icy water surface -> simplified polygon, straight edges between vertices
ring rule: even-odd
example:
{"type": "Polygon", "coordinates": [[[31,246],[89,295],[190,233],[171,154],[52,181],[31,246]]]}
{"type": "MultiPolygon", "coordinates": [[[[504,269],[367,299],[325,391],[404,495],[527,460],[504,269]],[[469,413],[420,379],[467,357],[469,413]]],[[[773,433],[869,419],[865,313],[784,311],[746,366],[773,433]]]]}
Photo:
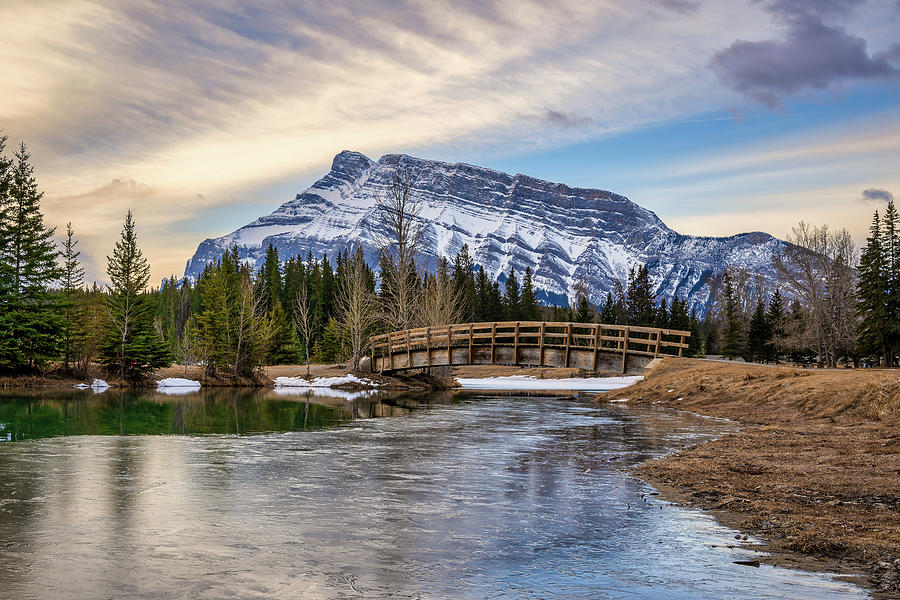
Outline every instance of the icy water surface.
{"type": "Polygon", "coordinates": [[[554,398],[472,395],[356,399],[275,396],[270,392],[219,391],[169,398],[154,394],[0,395],[0,423],[13,442],[0,444],[0,598],[661,598],[666,599],[863,598],[862,590],[826,576],[769,567],[753,568],[732,563],[750,556],[749,550],[728,549],[736,532],[717,526],[707,515],[659,502],[647,485],[623,472],[631,465],[724,432],[730,425],[664,409],[598,408],[587,402],[554,398]]]}

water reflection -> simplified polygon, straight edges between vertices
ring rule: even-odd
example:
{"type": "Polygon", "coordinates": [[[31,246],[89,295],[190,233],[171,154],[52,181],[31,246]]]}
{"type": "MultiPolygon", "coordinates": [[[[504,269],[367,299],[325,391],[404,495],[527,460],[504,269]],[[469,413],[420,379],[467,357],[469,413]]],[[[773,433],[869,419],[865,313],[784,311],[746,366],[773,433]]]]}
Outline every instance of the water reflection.
{"type": "Polygon", "coordinates": [[[33,399],[21,410],[32,416],[61,413],[43,421],[58,430],[135,433],[139,417],[165,433],[205,433],[212,423],[233,435],[201,436],[84,435],[0,445],[0,596],[32,598],[136,598],[309,597],[491,598],[495,597],[836,599],[865,597],[860,590],[827,577],[767,567],[756,569],[734,565],[733,560],[750,556],[746,549],[723,550],[735,533],[716,525],[708,515],[668,505],[648,495],[652,489],[626,473],[631,466],[670,450],[704,441],[730,428],[729,424],[663,409],[598,408],[586,403],[563,399],[459,395],[309,402],[256,392],[215,393],[194,397],[119,396],[93,400],[33,399]],[[273,427],[274,434],[242,435],[252,427],[273,427]]]}
{"type": "Polygon", "coordinates": [[[82,391],[58,390],[25,390],[0,392],[0,442],[74,435],[238,434],[314,430],[334,427],[356,419],[404,415],[417,408],[451,401],[450,395],[432,396],[423,404],[421,398],[411,399],[401,394],[389,394],[372,391],[358,392],[324,389],[240,389],[209,388],[172,395],[168,391],[107,390],[102,396],[95,396],[90,389],[82,391]]]}

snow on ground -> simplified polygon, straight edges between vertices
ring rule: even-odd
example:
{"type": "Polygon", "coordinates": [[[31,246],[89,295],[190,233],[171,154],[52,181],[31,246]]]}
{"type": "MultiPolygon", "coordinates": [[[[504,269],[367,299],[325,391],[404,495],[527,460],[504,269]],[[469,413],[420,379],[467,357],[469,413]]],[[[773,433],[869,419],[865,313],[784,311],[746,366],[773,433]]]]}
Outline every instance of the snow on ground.
{"type": "Polygon", "coordinates": [[[623,388],[642,380],[642,376],[613,377],[599,378],[575,378],[539,379],[533,376],[520,376],[477,378],[457,378],[456,380],[463,389],[497,390],[551,390],[600,392],[623,388]]]}
{"type": "Polygon", "coordinates": [[[319,377],[309,380],[299,377],[278,377],[274,380],[276,388],[284,387],[305,388],[329,388],[340,385],[351,384],[355,384],[372,387],[377,387],[377,384],[365,378],[359,378],[349,373],[345,376],[331,377],[319,377]]]}
{"type": "Polygon", "coordinates": [[[202,386],[199,381],[182,378],[167,378],[157,382],[157,389],[172,388],[179,388],[198,389],[202,386]]]}

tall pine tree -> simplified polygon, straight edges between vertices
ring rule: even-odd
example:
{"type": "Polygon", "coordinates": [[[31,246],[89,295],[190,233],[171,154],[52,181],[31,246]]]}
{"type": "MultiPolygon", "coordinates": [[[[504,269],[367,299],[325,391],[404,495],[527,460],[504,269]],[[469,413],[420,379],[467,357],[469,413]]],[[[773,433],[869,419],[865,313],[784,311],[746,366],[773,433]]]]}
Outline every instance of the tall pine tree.
{"type": "Polygon", "coordinates": [[[514,269],[511,268],[509,275],[504,285],[503,304],[506,321],[516,321],[521,319],[521,315],[520,292],[517,278],[514,269]]]}
{"type": "Polygon", "coordinates": [[[79,261],[80,251],[75,250],[78,242],[75,238],[71,222],[67,222],[66,227],[66,238],[64,242],[62,255],[63,263],[62,290],[63,300],[64,322],[62,337],[65,370],[69,370],[75,334],[79,327],[81,318],[84,277],[84,270],[79,261]]]}
{"type": "Polygon", "coordinates": [[[771,339],[771,330],[763,300],[759,299],[750,320],[749,324],[746,354],[751,360],[759,362],[766,361],[768,352],[767,352],[771,339]]]}
{"type": "Polygon", "coordinates": [[[540,319],[540,314],[539,305],[535,293],[533,282],[533,276],[530,267],[526,267],[521,288],[520,301],[520,307],[521,319],[527,321],[536,321],[540,319]]]}
{"type": "Polygon", "coordinates": [[[629,325],[646,326],[653,326],[656,314],[654,303],[655,296],[649,276],[649,271],[647,265],[641,265],[636,271],[632,268],[629,278],[627,293],[627,319],[629,325]]]}
{"type": "Polygon", "coordinates": [[[11,161],[3,158],[0,167],[0,245],[0,305],[3,315],[0,321],[0,369],[13,371],[39,368],[58,355],[63,323],[61,307],[49,290],[50,286],[59,283],[63,273],[57,261],[59,254],[52,239],[56,230],[44,226],[40,205],[43,194],[39,190],[26,146],[22,144],[11,161]]]}
{"type": "Polygon", "coordinates": [[[150,265],[137,245],[133,216],[129,209],[126,217],[120,239],[115,245],[112,256],[107,256],[107,274],[111,281],[106,298],[106,305],[112,332],[103,353],[105,364],[122,378],[130,382],[137,382],[157,368],[170,364],[171,360],[166,346],[153,327],[152,318],[153,308],[145,292],[150,275],[150,265]]]}

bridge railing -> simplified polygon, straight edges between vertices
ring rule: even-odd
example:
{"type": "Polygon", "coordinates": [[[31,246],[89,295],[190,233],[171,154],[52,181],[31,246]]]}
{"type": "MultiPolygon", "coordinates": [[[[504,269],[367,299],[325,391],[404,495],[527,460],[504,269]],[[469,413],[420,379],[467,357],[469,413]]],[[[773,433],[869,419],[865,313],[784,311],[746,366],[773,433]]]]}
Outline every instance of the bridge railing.
{"type": "Polygon", "coordinates": [[[410,353],[416,350],[446,349],[467,346],[471,357],[473,348],[491,347],[491,357],[496,346],[555,348],[575,348],[599,351],[603,350],[628,354],[655,356],[663,355],[682,356],[684,349],[688,348],[689,331],[649,327],[587,323],[527,321],[504,321],[445,325],[397,331],[371,337],[370,346],[373,363],[377,358],[388,357],[401,352],[410,353]]]}

